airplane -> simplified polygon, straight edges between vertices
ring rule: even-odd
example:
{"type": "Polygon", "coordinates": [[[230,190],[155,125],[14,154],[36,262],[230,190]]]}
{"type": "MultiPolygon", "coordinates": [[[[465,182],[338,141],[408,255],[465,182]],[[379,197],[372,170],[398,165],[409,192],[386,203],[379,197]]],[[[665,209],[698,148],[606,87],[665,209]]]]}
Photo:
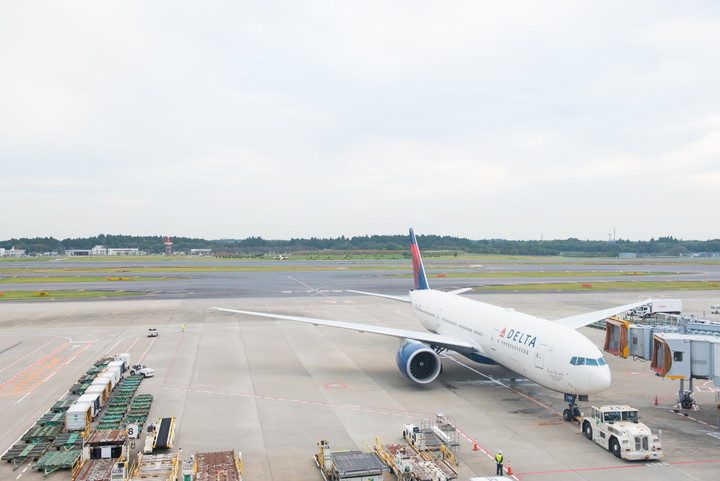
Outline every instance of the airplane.
{"type": "Polygon", "coordinates": [[[396,355],[396,362],[400,371],[413,382],[424,384],[434,381],[443,370],[439,355],[446,350],[454,351],[478,363],[501,365],[544,387],[564,394],[569,407],[563,411],[563,418],[568,422],[580,415],[576,401],[587,401],[588,395],[600,392],[608,388],[611,382],[611,373],[600,349],[576,329],[649,302],[644,300],[620,306],[563,318],[552,321],[460,296],[473,288],[465,288],[447,292],[430,289],[415,234],[412,227],[409,232],[414,282],[414,287],[406,297],[350,290],[351,292],[402,301],[411,304],[413,312],[427,332],[355,323],[214,307],[219,311],[308,323],[396,337],[405,340],[396,355]]]}
{"type": "Polygon", "coordinates": [[[274,255],[273,259],[278,260],[288,260],[288,256],[285,256],[281,254],[279,254],[275,256],[274,255]]]}

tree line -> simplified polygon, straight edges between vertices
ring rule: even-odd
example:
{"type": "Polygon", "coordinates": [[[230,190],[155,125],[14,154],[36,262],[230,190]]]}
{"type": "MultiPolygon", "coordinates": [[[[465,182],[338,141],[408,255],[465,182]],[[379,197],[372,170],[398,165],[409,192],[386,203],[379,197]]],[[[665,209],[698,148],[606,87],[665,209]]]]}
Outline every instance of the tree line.
{"type": "MultiPolygon", "coordinates": [[[[645,241],[618,240],[614,241],[594,241],[571,238],[563,240],[528,240],[522,241],[498,239],[474,240],[450,236],[418,235],[418,241],[424,252],[435,250],[484,254],[510,255],[565,256],[581,255],[616,256],[620,253],[636,253],[642,255],[687,255],[695,253],[720,253],[720,239],[703,241],[683,240],[671,236],[645,241]]],[[[214,253],[230,253],[247,254],[311,252],[324,250],[341,251],[403,251],[408,249],[408,238],[406,234],[398,235],[375,235],[329,238],[292,238],[288,240],[271,240],[260,237],[250,237],[243,239],[210,240],[186,237],[172,237],[174,252],[188,252],[192,249],[209,249],[214,253]]],[[[94,237],[58,239],[52,237],[36,238],[20,238],[0,241],[0,248],[9,249],[13,247],[25,250],[28,254],[55,252],[62,256],[69,249],[90,249],[95,246],[102,245],[108,248],[137,248],[141,251],[152,254],[165,252],[164,236],[100,235],[94,237]]]]}

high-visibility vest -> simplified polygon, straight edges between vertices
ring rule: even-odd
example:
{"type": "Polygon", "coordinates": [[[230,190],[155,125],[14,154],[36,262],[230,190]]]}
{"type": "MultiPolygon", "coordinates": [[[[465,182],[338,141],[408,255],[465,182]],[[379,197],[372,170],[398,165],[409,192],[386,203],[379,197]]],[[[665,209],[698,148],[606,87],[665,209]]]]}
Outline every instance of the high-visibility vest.
{"type": "Polygon", "coordinates": [[[503,463],[503,455],[499,454],[498,453],[495,457],[496,463],[501,464],[503,463]]]}

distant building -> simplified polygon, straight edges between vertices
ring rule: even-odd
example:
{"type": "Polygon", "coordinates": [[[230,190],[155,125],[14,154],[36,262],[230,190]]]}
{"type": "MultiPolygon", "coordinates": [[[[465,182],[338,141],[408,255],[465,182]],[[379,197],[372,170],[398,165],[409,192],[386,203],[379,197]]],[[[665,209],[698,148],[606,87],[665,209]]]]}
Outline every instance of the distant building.
{"type": "Polygon", "coordinates": [[[212,250],[210,249],[190,249],[190,254],[193,255],[212,255],[212,250]]]}
{"type": "Polygon", "coordinates": [[[71,256],[119,256],[140,255],[145,254],[138,249],[140,248],[107,248],[104,246],[99,245],[89,249],[71,249],[66,250],[66,255],[71,256]]]}
{"type": "Polygon", "coordinates": [[[4,248],[0,248],[0,257],[4,257],[5,255],[5,253],[6,249],[4,248]]]}
{"type": "Polygon", "coordinates": [[[91,251],[86,249],[66,249],[64,253],[68,256],[89,256],[91,251]]]}
{"type": "Polygon", "coordinates": [[[120,256],[139,255],[143,255],[138,248],[107,248],[107,255],[113,256],[120,256]]]}
{"type": "Polygon", "coordinates": [[[617,253],[619,258],[637,258],[637,253],[632,253],[628,252],[622,253],[624,252],[617,253]]]}
{"type": "Polygon", "coordinates": [[[21,257],[26,255],[26,251],[12,247],[11,249],[4,249],[4,248],[0,250],[0,255],[6,257],[21,257]]]}

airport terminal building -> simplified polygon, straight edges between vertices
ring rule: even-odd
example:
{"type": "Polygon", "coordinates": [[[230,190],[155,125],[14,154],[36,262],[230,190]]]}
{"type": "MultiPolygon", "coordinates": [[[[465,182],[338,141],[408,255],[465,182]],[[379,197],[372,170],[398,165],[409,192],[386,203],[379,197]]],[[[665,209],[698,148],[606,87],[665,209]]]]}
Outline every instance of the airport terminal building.
{"type": "Polygon", "coordinates": [[[146,254],[138,248],[109,248],[99,245],[89,249],[70,249],[66,250],[66,255],[71,256],[121,256],[142,255],[146,254]]]}

